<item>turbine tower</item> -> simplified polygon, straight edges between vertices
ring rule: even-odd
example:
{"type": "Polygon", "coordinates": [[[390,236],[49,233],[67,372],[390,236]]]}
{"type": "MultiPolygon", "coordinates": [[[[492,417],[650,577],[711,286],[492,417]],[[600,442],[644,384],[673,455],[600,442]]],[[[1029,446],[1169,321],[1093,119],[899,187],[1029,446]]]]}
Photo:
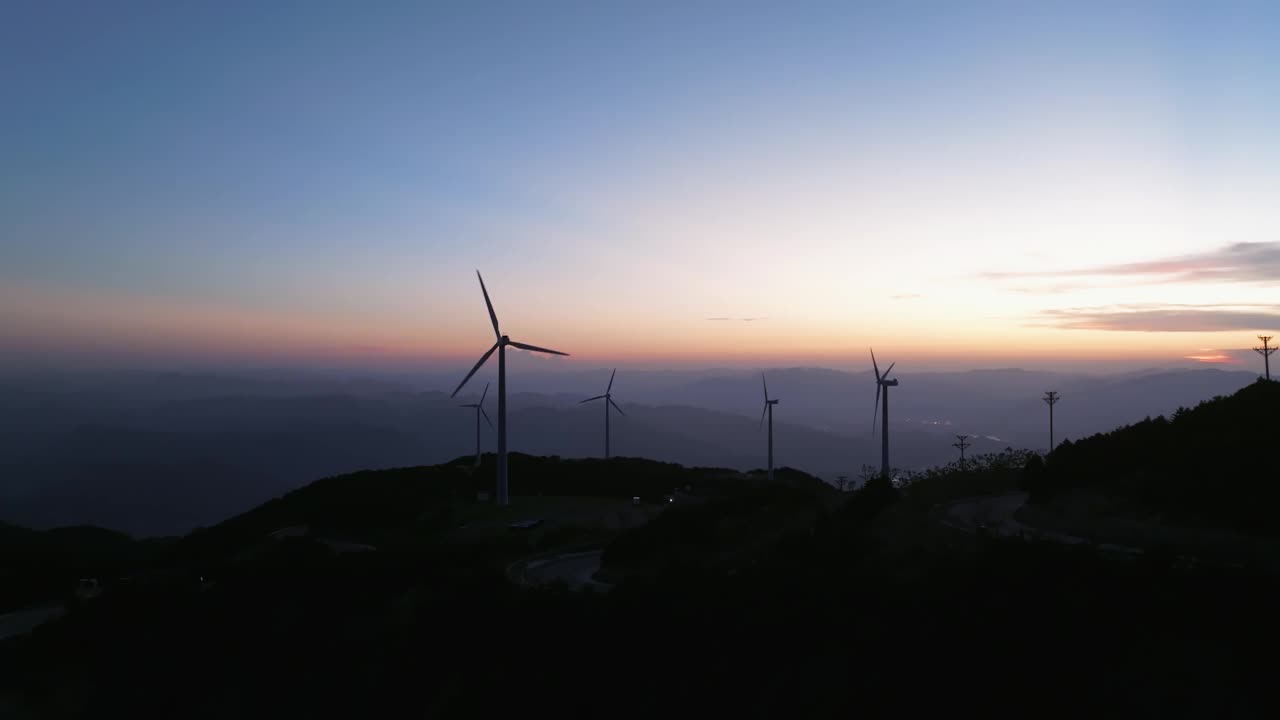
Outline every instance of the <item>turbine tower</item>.
{"type": "Polygon", "coordinates": [[[965,452],[968,447],[971,447],[972,444],[967,441],[970,436],[966,435],[956,435],[958,441],[952,445],[960,450],[960,462],[964,464],[965,458],[965,452]]]}
{"type": "Polygon", "coordinates": [[[501,506],[509,505],[507,451],[505,352],[507,345],[524,350],[555,355],[568,356],[566,353],[517,342],[502,334],[499,328],[499,323],[481,276],[477,269],[477,274],[496,338],[496,342],[479,360],[455,390],[451,396],[455,396],[469,380],[484,364],[496,350],[498,354],[498,416],[497,503],[501,506]]]}
{"type": "Polygon", "coordinates": [[[767,383],[762,372],[762,383],[764,394],[764,406],[762,410],[761,425],[763,426],[766,414],[768,417],[768,479],[771,483],[774,479],[773,436],[773,407],[780,401],[777,399],[770,399],[767,390],[767,383]]]}
{"type": "Polygon", "coordinates": [[[1257,353],[1261,354],[1264,358],[1265,376],[1266,380],[1270,381],[1269,366],[1269,356],[1276,351],[1276,348],[1269,347],[1269,342],[1273,336],[1259,336],[1258,338],[1263,342],[1263,348],[1254,348],[1257,353]]]}
{"type": "Polygon", "coordinates": [[[604,456],[606,460],[610,458],[610,408],[611,404],[616,411],[625,416],[625,414],[617,404],[612,400],[611,393],[611,389],[616,373],[616,368],[612,372],[605,394],[582,400],[579,404],[590,402],[603,399],[605,401],[604,405],[605,415],[605,454],[604,456]]]}
{"type": "Polygon", "coordinates": [[[493,425],[483,408],[483,404],[489,388],[489,383],[486,383],[482,396],[478,403],[460,405],[460,407],[475,409],[476,421],[476,448],[475,467],[479,468],[481,461],[481,430],[480,421],[482,416],[488,425],[493,429],[493,425]]]}
{"type": "Polygon", "coordinates": [[[1042,399],[1049,407],[1049,433],[1050,437],[1049,452],[1051,453],[1054,448],[1054,414],[1053,410],[1054,406],[1059,400],[1058,392],[1054,391],[1047,391],[1042,399]]]}
{"type": "Polygon", "coordinates": [[[883,374],[879,372],[873,349],[871,353],[877,386],[876,402],[873,412],[872,436],[874,437],[876,412],[882,410],[882,461],[881,474],[887,478],[890,472],[889,455],[889,434],[888,389],[899,384],[897,379],[889,380],[888,376],[896,363],[892,363],[883,374]]]}

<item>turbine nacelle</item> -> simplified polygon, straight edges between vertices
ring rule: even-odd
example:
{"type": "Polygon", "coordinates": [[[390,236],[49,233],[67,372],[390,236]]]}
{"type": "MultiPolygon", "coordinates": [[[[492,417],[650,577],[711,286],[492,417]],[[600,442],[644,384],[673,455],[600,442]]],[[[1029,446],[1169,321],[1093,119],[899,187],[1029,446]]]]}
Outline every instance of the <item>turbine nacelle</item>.
{"type": "Polygon", "coordinates": [[[773,406],[778,404],[779,400],[775,398],[770,398],[767,386],[767,381],[762,371],[761,377],[762,381],[763,399],[763,406],[760,424],[763,429],[766,416],[768,417],[768,479],[771,483],[774,479],[773,436],[773,406]]]}
{"type": "Polygon", "coordinates": [[[605,393],[601,395],[585,399],[578,403],[581,404],[592,402],[598,400],[604,400],[605,416],[605,458],[610,459],[610,435],[609,422],[610,406],[621,415],[625,415],[621,408],[612,399],[611,391],[616,373],[616,367],[611,374],[605,393]]]}
{"type": "Polygon", "coordinates": [[[601,395],[588,398],[579,402],[581,404],[601,399],[605,400],[606,406],[612,405],[615,410],[621,414],[625,415],[621,408],[612,399],[611,390],[616,374],[616,367],[612,373],[605,393],[601,395]]]}
{"type": "Polygon", "coordinates": [[[494,352],[509,346],[524,350],[554,355],[568,356],[568,353],[553,350],[511,340],[508,335],[502,334],[499,329],[499,324],[482,279],[477,271],[482,290],[495,333],[496,342],[479,360],[453,392],[450,397],[455,397],[471,378],[485,363],[494,352]]]}
{"type": "Polygon", "coordinates": [[[462,404],[458,407],[477,410],[477,416],[482,416],[486,423],[492,428],[493,424],[484,409],[484,402],[490,385],[487,382],[480,400],[476,403],[462,404]]]}
{"type": "Polygon", "coordinates": [[[779,399],[770,399],[767,388],[767,382],[762,372],[762,385],[764,402],[761,419],[761,426],[763,426],[764,419],[769,407],[779,403],[779,399]]]}
{"type": "MultiPolygon", "coordinates": [[[[499,506],[509,504],[508,489],[506,422],[505,357],[505,348],[509,346],[523,350],[567,357],[566,353],[514,341],[500,331],[499,322],[481,275],[477,269],[477,276],[495,335],[495,344],[485,352],[449,397],[455,397],[466,384],[495,352],[499,352],[498,385],[498,418],[497,499],[499,506]]],[[[476,407],[477,414],[484,414],[483,407],[476,407]]],[[[487,413],[483,418],[488,421],[487,413]]]]}
{"type": "Polygon", "coordinates": [[[873,368],[876,384],[892,386],[899,384],[897,380],[889,380],[888,377],[896,363],[891,363],[884,373],[880,373],[874,354],[872,349],[871,354],[873,364],[873,368]]]}
{"type": "MultiPolygon", "coordinates": [[[[876,396],[873,408],[872,435],[874,438],[876,421],[881,405],[882,393],[884,394],[885,406],[885,411],[887,414],[887,388],[899,386],[899,380],[888,378],[896,363],[892,363],[882,374],[879,370],[873,349],[870,352],[872,360],[876,386],[876,396]]],[[[886,434],[888,429],[886,424],[885,430],[886,434]]]]}

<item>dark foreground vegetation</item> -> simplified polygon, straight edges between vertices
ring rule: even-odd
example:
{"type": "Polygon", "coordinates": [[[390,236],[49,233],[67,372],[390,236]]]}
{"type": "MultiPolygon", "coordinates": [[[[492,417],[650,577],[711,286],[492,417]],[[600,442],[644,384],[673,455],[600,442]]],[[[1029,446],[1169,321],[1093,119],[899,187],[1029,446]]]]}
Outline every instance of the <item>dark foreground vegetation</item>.
{"type": "Polygon", "coordinates": [[[431,717],[566,716],[847,717],[891,712],[907,718],[927,711],[969,716],[1273,717],[1271,654],[1280,637],[1273,619],[1280,604],[1280,577],[1246,568],[1187,567],[1165,552],[1120,559],[1091,549],[966,534],[936,522],[938,506],[959,495],[1016,489],[1030,457],[1009,452],[915,477],[896,486],[879,479],[843,494],[799,472],[783,472],[772,486],[755,475],[629,460],[577,461],[515,456],[511,476],[525,494],[505,513],[473,500],[493,476],[490,466],[471,474],[463,463],[329,478],[180,541],[139,545],[135,571],[28,636],[0,642],[0,712],[19,717],[431,717]],[[517,588],[503,574],[512,560],[561,543],[606,545],[602,574],[618,584],[609,592],[517,588]],[[535,510],[544,522],[533,530],[512,530],[509,524],[535,510]]]}
{"type": "Polygon", "coordinates": [[[1129,513],[1180,525],[1236,530],[1265,535],[1280,535],[1277,510],[1280,506],[1280,464],[1277,457],[1280,435],[1280,383],[1260,380],[1232,395],[1207,401],[1191,409],[1180,409],[1169,418],[1162,416],[1074,442],[1065,442],[1054,451],[1041,472],[1032,472],[1026,482],[1034,503],[1046,504],[1065,496],[1086,492],[1102,496],[1129,513]]]}

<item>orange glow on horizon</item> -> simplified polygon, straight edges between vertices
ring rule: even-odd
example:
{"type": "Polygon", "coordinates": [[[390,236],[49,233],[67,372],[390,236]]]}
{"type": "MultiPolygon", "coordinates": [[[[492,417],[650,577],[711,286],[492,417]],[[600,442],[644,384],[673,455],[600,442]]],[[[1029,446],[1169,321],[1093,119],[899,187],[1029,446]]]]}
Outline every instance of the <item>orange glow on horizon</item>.
{"type": "Polygon", "coordinates": [[[1235,360],[1228,355],[1220,354],[1210,354],[1192,355],[1184,356],[1185,359],[1199,361],[1197,362],[1212,364],[1234,364],[1235,360]]]}
{"type": "MultiPolygon", "coordinates": [[[[515,305],[510,324],[503,317],[503,328],[514,339],[568,352],[570,358],[555,358],[512,350],[509,358],[520,370],[612,365],[791,366],[798,365],[859,368],[867,362],[869,346],[904,367],[988,367],[1020,364],[1077,366],[1093,362],[1163,364],[1188,361],[1219,364],[1235,363],[1230,356],[1204,346],[1224,337],[1221,333],[1151,333],[1030,327],[1014,319],[990,318],[966,326],[944,325],[938,332],[905,332],[873,320],[852,320],[833,329],[818,321],[777,317],[749,322],[684,318],[676,322],[648,316],[605,323],[590,315],[575,323],[549,323],[535,315],[523,316],[515,305]]],[[[481,304],[467,297],[438,317],[425,317],[419,312],[381,316],[170,302],[126,295],[9,288],[0,289],[0,323],[9,349],[123,357],[202,357],[254,361],[469,365],[492,345],[493,337],[481,304]]]]}

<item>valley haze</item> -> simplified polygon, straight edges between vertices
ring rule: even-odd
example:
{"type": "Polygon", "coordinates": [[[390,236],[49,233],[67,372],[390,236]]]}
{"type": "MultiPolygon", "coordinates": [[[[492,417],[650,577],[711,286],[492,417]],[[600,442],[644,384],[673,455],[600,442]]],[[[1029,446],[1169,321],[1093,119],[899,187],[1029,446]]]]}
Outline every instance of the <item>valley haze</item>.
{"type": "MultiPolygon", "coordinates": [[[[448,397],[461,372],[390,373],[287,370],[29,372],[0,375],[0,455],[0,521],[35,527],[94,524],[142,536],[179,534],[214,523],[319,478],[358,470],[435,464],[474,454],[474,417],[458,405],[475,402],[492,373],[487,367],[457,399],[448,397]]],[[[955,434],[973,435],[970,456],[1012,448],[1044,451],[1047,445],[1047,411],[1039,396],[1050,388],[1063,394],[1054,418],[1057,440],[1077,439],[1233,392],[1258,379],[1256,372],[1215,369],[1147,369],[1112,374],[1008,369],[899,373],[891,420],[894,468],[903,471],[920,470],[956,459],[955,434]]],[[[612,389],[627,415],[613,418],[613,455],[752,471],[766,466],[763,430],[759,427],[759,371],[733,368],[644,370],[622,368],[612,389]]],[[[879,465],[879,440],[871,437],[873,374],[812,367],[768,368],[770,392],[781,400],[775,415],[776,464],[809,472],[833,484],[841,474],[856,482],[865,467],[879,465]]],[[[610,369],[513,372],[509,380],[510,450],[537,455],[602,457],[603,429],[598,407],[578,405],[606,384],[610,369]]],[[[494,432],[482,427],[483,451],[494,452],[494,432]]],[[[490,416],[496,413],[492,392],[486,403],[490,416]]],[[[519,477],[513,477],[513,494],[520,495],[519,477]]]]}

